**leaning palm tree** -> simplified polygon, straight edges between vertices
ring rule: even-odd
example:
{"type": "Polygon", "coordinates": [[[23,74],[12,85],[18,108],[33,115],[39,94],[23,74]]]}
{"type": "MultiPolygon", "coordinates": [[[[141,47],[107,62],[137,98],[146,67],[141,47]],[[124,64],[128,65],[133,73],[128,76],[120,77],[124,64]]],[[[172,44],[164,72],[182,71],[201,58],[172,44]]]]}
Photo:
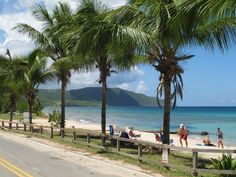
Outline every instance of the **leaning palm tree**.
{"type": "Polygon", "coordinates": [[[29,123],[32,124],[32,119],[33,107],[35,100],[37,97],[38,88],[40,84],[44,84],[48,81],[53,79],[54,75],[54,71],[49,69],[46,67],[47,61],[47,59],[41,51],[42,50],[36,49],[28,55],[22,59],[26,63],[26,67],[24,69],[24,93],[26,97],[28,102],[29,112],[29,123]]]}
{"type": "MultiPolygon", "coordinates": [[[[93,0],[83,0],[80,5],[75,16],[74,15],[74,20],[66,24],[65,30],[62,30],[64,34],[64,39],[71,50],[72,55],[82,55],[85,60],[95,66],[99,71],[100,75],[98,81],[102,86],[102,95],[101,118],[101,127],[103,135],[107,134],[106,133],[106,104],[107,78],[114,72],[128,68],[134,64],[133,58],[135,53],[140,50],[136,47],[138,43],[144,43],[148,41],[148,36],[145,32],[130,28],[116,21],[117,23],[111,18],[108,18],[109,14],[113,12],[108,10],[108,8],[99,1],[93,0]],[[141,37],[137,40],[136,36],[141,37]]],[[[105,136],[103,136],[102,141],[103,146],[105,142],[105,136]]]]}
{"type": "Polygon", "coordinates": [[[39,21],[43,22],[43,27],[41,32],[32,27],[26,24],[18,24],[15,28],[21,33],[28,35],[35,43],[38,46],[42,49],[48,53],[46,54],[56,62],[53,67],[56,71],[58,79],[61,83],[61,120],[60,127],[63,128],[65,127],[65,90],[66,86],[69,81],[71,74],[71,69],[73,69],[72,65],[65,61],[65,59],[69,61],[67,48],[63,44],[61,41],[60,36],[56,33],[59,28],[60,30],[60,24],[71,21],[72,15],[72,11],[69,5],[65,3],[59,3],[59,5],[55,7],[51,15],[46,8],[46,7],[41,4],[37,4],[33,7],[32,12],[33,16],[39,21]],[[64,66],[63,63],[68,63],[64,66]],[[62,59],[64,61],[58,61],[62,59]]]}

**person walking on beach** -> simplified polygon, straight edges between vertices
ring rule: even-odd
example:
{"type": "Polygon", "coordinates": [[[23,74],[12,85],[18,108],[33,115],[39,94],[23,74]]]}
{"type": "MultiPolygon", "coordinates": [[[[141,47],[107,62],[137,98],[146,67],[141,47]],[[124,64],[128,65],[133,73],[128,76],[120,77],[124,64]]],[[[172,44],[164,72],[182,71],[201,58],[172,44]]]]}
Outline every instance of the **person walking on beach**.
{"type": "Polygon", "coordinates": [[[222,148],[224,148],[223,143],[223,132],[219,129],[221,128],[217,128],[217,132],[218,142],[218,147],[219,149],[221,145],[222,148]]]}
{"type": "Polygon", "coordinates": [[[187,128],[183,125],[185,124],[180,124],[179,134],[180,136],[179,142],[180,140],[181,147],[183,147],[182,140],[182,139],[185,140],[186,147],[188,147],[187,136],[187,128]]]}

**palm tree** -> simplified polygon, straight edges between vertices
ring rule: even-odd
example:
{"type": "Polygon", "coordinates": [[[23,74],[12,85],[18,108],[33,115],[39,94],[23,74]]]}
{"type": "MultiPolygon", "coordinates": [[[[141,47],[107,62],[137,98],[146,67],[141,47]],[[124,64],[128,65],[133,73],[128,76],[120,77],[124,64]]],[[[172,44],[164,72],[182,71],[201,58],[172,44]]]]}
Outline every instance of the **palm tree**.
{"type": "MultiPolygon", "coordinates": [[[[24,64],[20,59],[16,58],[12,59],[11,55],[9,50],[7,50],[7,54],[9,57],[9,58],[2,56],[0,56],[0,68],[1,72],[0,73],[0,77],[2,82],[1,86],[3,90],[3,96],[7,97],[8,99],[8,105],[10,112],[10,116],[9,121],[12,122],[13,118],[13,114],[15,110],[16,104],[16,102],[23,89],[23,84],[22,80],[23,76],[22,67],[24,67],[24,64]]],[[[11,129],[11,124],[9,124],[9,128],[11,129]]]]}
{"type": "MultiPolygon", "coordinates": [[[[83,0],[80,5],[76,14],[74,18],[71,22],[66,24],[66,28],[62,30],[66,43],[71,50],[72,55],[82,55],[86,59],[86,63],[90,63],[95,66],[99,70],[100,74],[98,81],[102,86],[102,95],[101,118],[101,124],[102,134],[105,135],[106,133],[106,100],[107,82],[107,78],[114,72],[128,68],[135,63],[133,59],[135,52],[138,52],[137,44],[146,42],[148,35],[144,32],[124,26],[121,22],[120,24],[112,18],[108,18],[110,13],[113,13],[108,8],[99,1],[93,0],[83,0]],[[136,36],[140,36],[139,40],[136,40],[136,36]]],[[[105,142],[105,136],[103,136],[102,141],[103,146],[105,142]]]]}
{"type": "Polygon", "coordinates": [[[38,88],[40,84],[44,84],[48,81],[53,79],[54,75],[54,71],[47,68],[46,69],[47,59],[44,55],[39,49],[35,49],[35,50],[25,57],[24,56],[23,60],[26,64],[26,66],[24,69],[24,93],[26,97],[28,102],[29,112],[29,123],[32,124],[32,116],[33,110],[32,110],[35,100],[37,97],[38,88]]]}
{"type": "Polygon", "coordinates": [[[121,18],[126,18],[127,21],[131,20],[130,24],[135,27],[137,26],[141,27],[140,29],[149,32],[152,36],[152,42],[147,47],[146,52],[150,62],[160,74],[158,87],[157,88],[157,101],[160,106],[159,98],[164,95],[164,105],[163,128],[164,138],[163,143],[169,144],[170,115],[171,109],[171,104],[175,107],[178,95],[182,100],[183,92],[182,94],[183,84],[182,75],[184,71],[179,62],[187,60],[193,57],[193,55],[181,55],[180,52],[183,47],[190,44],[207,46],[211,48],[216,44],[222,49],[229,42],[228,37],[233,36],[235,37],[232,28],[232,21],[223,24],[221,23],[213,23],[211,22],[204,25],[198,21],[195,24],[189,16],[197,17],[199,9],[188,14],[186,12],[182,14],[186,1],[160,0],[162,1],[146,0],[130,0],[129,3],[133,6],[125,6],[118,10],[118,14],[120,14],[121,18]]]}
{"type": "MultiPolygon", "coordinates": [[[[42,49],[48,53],[46,54],[56,62],[53,66],[53,69],[56,70],[57,75],[58,79],[61,83],[61,122],[60,127],[63,128],[65,127],[65,90],[68,83],[71,75],[71,69],[75,68],[65,60],[69,60],[68,56],[68,52],[66,47],[61,41],[60,36],[56,33],[59,28],[60,30],[60,24],[71,21],[72,15],[72,11],[69,5],[65,3],[59,3],[54,9],[51,15],[46,8],[42,4],[37,4],[33,7],[32,12],[33,16],[39,21],[43,22],[43,27],[41,32],[26,24],[19,24],[15,27],[20,33],[27,34],[35,43],[38,46],[42,49]]],[[[78,68],[79,66],[75,67],[78,68]]]]}
{"type": "Polygon", "coordinates": [[[52,69],[55,70],[55,74],[58,79],[58,82],[61,82],[61,116],[62,114],[61,118],[60,127],[63,128],[65,127],[65,93],[66,87],[69,82],[71,75],[71,69],[75,67],[74,66],[72,62],[67,58],[60,58],[60,59],[54,62],[52,66],[52,69]]]}

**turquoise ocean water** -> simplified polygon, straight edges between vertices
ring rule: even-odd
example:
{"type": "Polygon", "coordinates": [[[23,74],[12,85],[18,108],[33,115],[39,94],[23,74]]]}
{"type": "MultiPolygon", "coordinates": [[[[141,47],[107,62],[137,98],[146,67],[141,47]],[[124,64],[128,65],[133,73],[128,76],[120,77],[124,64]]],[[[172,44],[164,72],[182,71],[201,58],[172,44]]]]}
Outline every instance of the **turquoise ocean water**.
{"type": "MultiPolygon", "coordinates": [[[[236,107],[177,107],[172,111],[171,116],[171,130],[176,131],[180,123],[184,123],[191,132],[195,132],[208,131],[212,140],[216,138],[216,128],[220,127],[224,133],[227,144],[232,144],[236,145],[236,107]]],[[[121,127],[132,126],[136,129],[143,130],[154,130],[159,129],[162,125],[163,110],[161,108],[151,107],[107,107],[107,125],[113,124],[117,125],[121,127]]],[[[69,119],[79,121],[85,121],[93,123],[100,123],[100,108],[96,107],[66,107],[66,118],[69,119]]],[[[52,112],[53,108],[51,107],[45,107],[43,111],[47,113],[52,112]]],[[[196,135],[196,137],[200,137],[196,135]]]]}

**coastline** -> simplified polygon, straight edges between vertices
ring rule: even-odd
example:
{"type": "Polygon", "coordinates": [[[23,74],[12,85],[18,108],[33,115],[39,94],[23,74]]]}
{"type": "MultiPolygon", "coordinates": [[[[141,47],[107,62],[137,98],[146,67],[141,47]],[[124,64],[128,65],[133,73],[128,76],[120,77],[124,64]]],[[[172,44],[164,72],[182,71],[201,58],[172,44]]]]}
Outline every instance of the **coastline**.
{"type": "MultiPolygon", "coordinates": [[[[66,128],[72,128],[73,125],[75,128],[84,129],[90,130],[101,131],[101,126],[97,123],[93,123],[85,121],[81,121],[81,122],[73,120],[67,119],[66,122],[66,128]]],[[[188,135],[188,147],[191,148],[204,148],[217,149],[217,147],[213,147],[205,146],[203,145],[201,137],[197,137],[193,135],[188,135]]],[[[140,140],[146,141],[154,143],[157,143],[155,139],[155,137],[154,133],[135,130],[134,129],[134,133],[139,134],[141,134],[140,140]]],[[[47,118],[38,118],[33,120],[34,124],[47,125],[49,126],[50,124],[47,118]]],[[[177,134],[170,134],[170,138],[173,139],[173,143],[172,145],[179,147],[180,147],[179,139],[179,135],[177,134]]],[[[121,128],[114,125],[113,124],[115,131],[118,130],[120,131],[123,130],[125,131],[127,129],[124,127],[121,128]]],[[[226,144],[225,145],[225,149],[236,149],[236,147],[234,146],[230,146],[226,144]]],[[[217,157],[217,154],[211,154],[210,157],[217,157]]],[[[216,145],[217,145],[217,142],[213,141],[212,143],[216,145]]],[[[185,143],[183,140],[183,144],[185,148],[185,143]]],[[[109,130],[107,126],[107,130],[109,133],[109,130]]]]}

